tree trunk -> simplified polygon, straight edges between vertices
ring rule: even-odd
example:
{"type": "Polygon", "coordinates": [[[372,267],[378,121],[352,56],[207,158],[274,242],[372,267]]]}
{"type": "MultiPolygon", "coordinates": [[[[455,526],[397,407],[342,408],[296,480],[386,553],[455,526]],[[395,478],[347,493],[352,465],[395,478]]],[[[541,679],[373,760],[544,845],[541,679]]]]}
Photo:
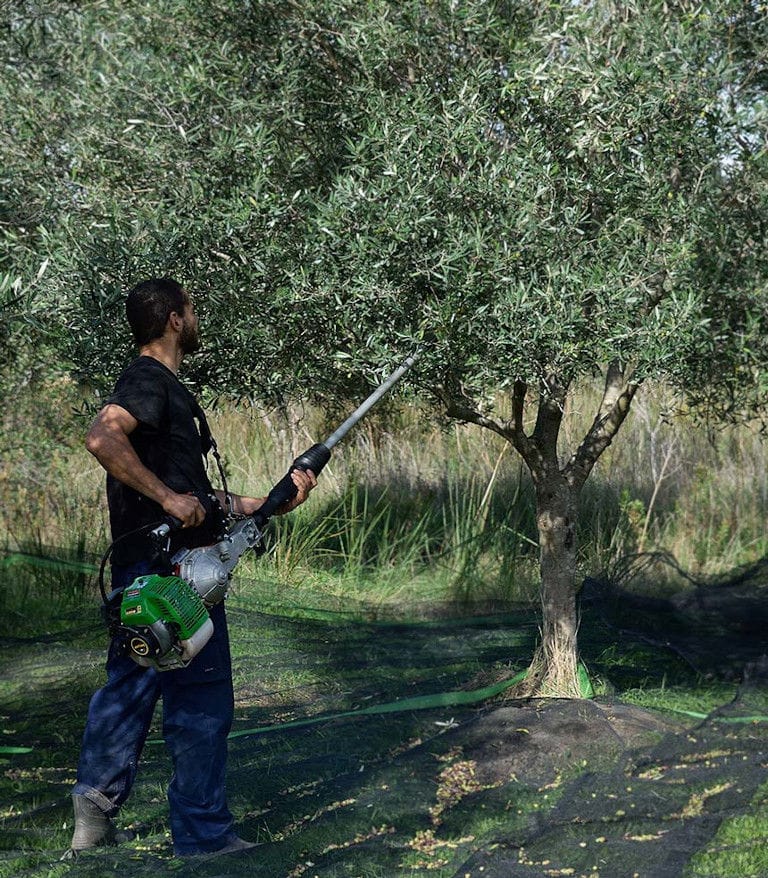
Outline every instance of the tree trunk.
{"type": "Polygon", "coordinates": [[[440,385],[435,388],[449,416],[493,430],[512,444],[528,466],[536,489],[541,581],[542,635],[525,680],[507,692],[512,697],[535,695],[562,697],[582,697],[577,643],[576,576],[577,516],[581,489],[599,457],[611,443],[626,417],[640,384],[628,378],[624,364],[616,360],[606,366],[604,391],[599,409],[581,444],[561,468],[558,453],[558,439],[570,383],[568,376],[549,376],[540,383],[536,421],[532,434],[523,429],[528,387],[524,381],[516,380],[513,385],[511,415],[507,422],[498,422],[482,414],[474,402],[457,383],[440,385]]]}
{"type": "Polygon", "coordinates": [[[542,639],[534,655],[527,678],[522,687],[524,693],[560,697],[581,697],[578,672],[576,588],[576,565],[578,492],[560,472],[554,472],[537,484],[537,523],[539,532],[542,618],[542,639]]]}

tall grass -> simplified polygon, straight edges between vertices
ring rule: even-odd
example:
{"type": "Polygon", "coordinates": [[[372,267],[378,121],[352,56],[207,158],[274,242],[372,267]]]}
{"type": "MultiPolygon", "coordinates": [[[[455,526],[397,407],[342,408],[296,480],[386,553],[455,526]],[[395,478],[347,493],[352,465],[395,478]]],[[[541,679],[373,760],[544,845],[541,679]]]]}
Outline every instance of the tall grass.
{"type": "MultiPolygon", "coordinates": [[[[537,551],[532,487],[518,457],[500,437],[470,425],[434,426],[420,408],[388,405],[357,427],[333,456],[309,502],[290,516],[275,520],[270,553],[254,567],[258,576],[344,595],[349,590],[385,601],[501,602],[534,600],[537,592],[537,551]]],[[[603,456],[583,492],[579,528],[581,571],[592,576],[634,552],[666,551],[694,575],[714,574],[766,556],[765,514],[768,509],[768,484],[762,435],[746,427],[709,432],[683,417],[673,417],[675,399],[661,387],[650,387],[638,399],[615,444],[603,456]]],[[[4,460],[0,472],[0,514],[4,547],[38,550],[53,547],[85,557],[99,555],[108,542],[102,471],[81,446],[82,423],[72,422],[69,442],[53,441],[40,430],[40,446],[27,436],[26,446],[4,460]]],[[[211,412],[212,427],[227,461],[229,486],[236,492],[264,494],[283,473],[288,463],[309,444],[323,438],[330,429],[321,412],[309,409],[267,414],[251,407],[222,407],[211,412]]],[[[597,397],[592,387],[576,393],[566,415],[562,439],[563,459],[572,452],[593,415],[597,397]]]]}

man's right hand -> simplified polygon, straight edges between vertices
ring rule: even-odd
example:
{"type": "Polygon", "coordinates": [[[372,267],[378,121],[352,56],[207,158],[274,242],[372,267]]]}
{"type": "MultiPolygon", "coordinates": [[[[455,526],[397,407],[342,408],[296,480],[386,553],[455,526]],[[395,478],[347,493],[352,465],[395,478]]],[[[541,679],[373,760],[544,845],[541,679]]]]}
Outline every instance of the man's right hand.
{"type": "Polygon", "coordinates": [[[195,495],[171,493],[161,505],[165,513],[178,519],[182,522],[182,528],[195,527],[203,523],[206,513],[204,507],[195,495]]]}

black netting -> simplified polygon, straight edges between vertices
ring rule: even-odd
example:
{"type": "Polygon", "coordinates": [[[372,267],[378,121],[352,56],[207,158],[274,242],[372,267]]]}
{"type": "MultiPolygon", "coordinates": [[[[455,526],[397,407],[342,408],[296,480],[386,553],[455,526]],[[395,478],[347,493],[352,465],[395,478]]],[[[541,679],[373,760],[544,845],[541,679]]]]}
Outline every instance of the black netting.
{"type": "Polygon", "coordinates": [[[230,746],[230,803],[243,836],[263,843],[248,860],[182,862],[172,858],[164,793],[171,769],[155,723],[135,791],[119,818],[138,831],[140,838],[113,850],[89,853],[74,863],[57,862],[71,835],[70,791],[88,699],[101,678],[105,637],[95,608],[62,611],[52,629],[35,632],[5,613],[0,664],[2,790],[0,876],[143,876],[151,874],[302,876],[392,876],[427,873],[441,876],[600,875],[605,878],[768,874],[768,691],[764,632],[766,568],[761,564],[716,584],[685,583],[668,599],[647,596],[644,578],[657,575],[659,561],[636,561],[612,581],[587,581],[582,589],[580,644],[599,697],[582,701],[488,699],[489,685],[526,668],[538,636],[538,613],[528,607],[475,617],[464,607],[401,607],[392,619],[379,607],[258,582],[241,583],[229,603],[237,699],[236,723],[230,746]]]}

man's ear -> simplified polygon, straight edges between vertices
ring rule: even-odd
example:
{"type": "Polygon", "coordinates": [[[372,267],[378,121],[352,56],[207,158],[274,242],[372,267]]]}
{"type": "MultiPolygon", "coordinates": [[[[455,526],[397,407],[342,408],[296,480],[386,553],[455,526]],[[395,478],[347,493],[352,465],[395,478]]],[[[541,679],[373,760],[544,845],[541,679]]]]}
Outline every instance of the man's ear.
{"type": "Polygon", "coordinates": [[[183,325],[183,317],[178,314],[178,313],[174,311],[169,314],[168,320],[168,325],[173,331],[178,332],[182,331],[183,325]]]}

